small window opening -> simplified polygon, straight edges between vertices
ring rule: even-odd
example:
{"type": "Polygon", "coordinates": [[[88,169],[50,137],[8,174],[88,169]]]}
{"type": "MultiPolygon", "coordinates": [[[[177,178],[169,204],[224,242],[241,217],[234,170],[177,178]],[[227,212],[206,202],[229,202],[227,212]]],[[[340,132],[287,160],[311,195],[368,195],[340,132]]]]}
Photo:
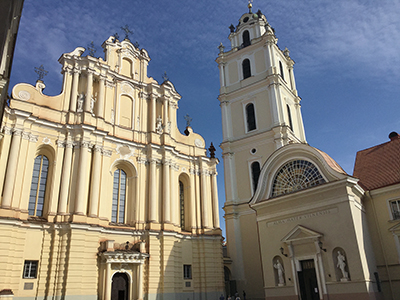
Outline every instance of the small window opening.
{"type": "Polygon", "coordinates": [[[249,59],[245,59],[242,64],[243,74],[243,79],[245,79],[249,77],[251,77],[251,70],[250,63],[249,59]]]}
{"type": "Polygon", "coordinates": [[[260,163],[258,162],[253,162],[251,165],[252,179],[253,187],[253,191],[255,192],[257,188],[258,184],[259,177],[260,173],[260,163]]]}
{"type": "Polygon", "coordinates": [[[282,62],[280,61],[279,60],[280,74],[283,80],[285,80],[284,75],[282,62]]]}
{"type": "Polygon", "coordinates": [[[24,264],[23,277],[24,278],[28,279],[32,279],[37,278],[38,261],[33,261],[25,260],[24,264]]]}
{"type": "Polygon", "coordinates": [[[190,265],[183,265],[183,275],[184,279],[192,279],[192,266],[190,265]]]}
{"type": "Polygon", "coordinates": [[[243,47],[246,47],[250,45],[251,43],[250,39],[250,35],[248,31],[246,31],[248,30],[244,31],[242,36],[243,40],[243,47]]]}
{"type": "Polygon", "coordinates": [[[293,131],[293,127],[291,115],[291,111],[289,105],[287,105],[287,110],[288,116],[289,126],[292,131],[293,131]]]}
{"type": "Polygon", "coordinates": [[[246,106],[247,130],[247,131],[251,131],[256,129],[256,125],[255,114],[254,105],[251,103],[250,103],[246,106]]]}

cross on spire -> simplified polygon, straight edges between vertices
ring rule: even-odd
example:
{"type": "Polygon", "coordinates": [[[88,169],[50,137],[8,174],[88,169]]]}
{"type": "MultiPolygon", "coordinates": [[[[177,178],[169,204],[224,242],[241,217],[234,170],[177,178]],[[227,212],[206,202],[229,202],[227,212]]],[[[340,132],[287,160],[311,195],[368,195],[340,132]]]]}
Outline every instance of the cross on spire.
{"type": "Polygon", "coordinates": [[[187,127],[189,127],[192,120],[192,119],[187,113],[184,117],[185,121],[186,121],[187,127]]]}
{"type": "Polygon", "coordinates": [[[252,13],[252,9],[251,11],[252,7],[252,4],[253,0],[248,0],[248,3],[249,13],[252,13]]]}
{"type": "Polygon", "coordinates": [[[133,32],[133,31],[130,30],[128,25],[124,25],[126,26],[120,28],[124,31],[125,35],[125,39],[129,40],[129,35],[134,33],[133,32]]]}
{"type": "Polygon", "coordinates": [[[49,72],[45,70],[43,64],[39,67],[40,68],[36,67],[34,69],[35,71],[38,75],[38,80],[42,81],[42,80],[48,73],[49,72]]]}
{"type": "Polygon", "coordinates": [[[92,40],[90,44],[88,44],[88,46],[89,56],[92,56],[93,57],[96,51],[96,48],[93,41],[92,40]]]}

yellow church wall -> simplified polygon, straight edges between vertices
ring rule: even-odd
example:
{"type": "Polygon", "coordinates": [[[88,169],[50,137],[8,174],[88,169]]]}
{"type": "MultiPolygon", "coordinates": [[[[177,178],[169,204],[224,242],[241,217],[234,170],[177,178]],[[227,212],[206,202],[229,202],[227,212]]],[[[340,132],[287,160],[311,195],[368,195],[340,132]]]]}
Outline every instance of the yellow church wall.
{"type": "Polygon", "coordinates": [[[221,234],[217,209],[214,203],[218,201],[215,180],[217,159],[206,158],[205,139],[188,127],[189,135],[181,134],[176,123],[176,112],[179,95],[169,80],[159,85],[153,78],[147,78],[147,63],[149,59],[145,50],[140,51],[139,58],[131,67],[121,65],[122,70],[106,64],[121,62],[129,51],[139,51],[127,41],[115,42],[109,39],[105,44],[106,60],[89,57],[80,57],[81,48],[63,55],[59,61],[70,73],[64,72],[63,91],[61,95],[50,97],[40,94],[44,85],[40,81],[36,87],[24,84],[15,86],[13,96],[2,120],[3,136],[0,142],[0,166],[8,172],[0,172],[0,187],[4,186],[11,197],[1,199],[0,221],[0,243],[5,244],[1,239],[12,239],[11,247],[0,247],[0,261],[7,271],[7,277],[0,276],[0,289],[12,289],[16,299],[39,297],[62,297],[69,299],[95,299],[108,300],[112,272],[127,272],[137,286],[132,287],[133,297],[153,299],[157,293],[164,293],[164,299],[176,299],[178,294],[186,295],[201,294],[215,297],[223,291],[223,275],[221,234]],[[108,271],[101,244],[113,240],[118,244],[139,242],[139,238],[146,243],[141,262],[124,271],[122,266],[112,263],[112,270],[108,271]],[[37,155],[45,155],[49,160],[42,217],[28,215],[34,161],[37,155]],[[121,167],[127,174],[125,221],[117,224],[110,222],[113,199],[113,172],[121,167]],[[39,253],[39,270],[32,290],[24,290],[24,283],[29,280],[20,278],[24,261],[31,246],[39,253]],[[182,173],[186,176],[187,194],[184,215],[188,224],[182,231],[180,224],[179,177],[182,173]],[[192,265],[193,278],[190,287],[186,287],[183,278],[183,263],[192,265]],[[132,70],[141,73],[134,77],[149,85],[140,88],[129,76],[132,70]],[[162,131],[156,130],[156,119],[160,114],[162,121],[162,131]],[[9,261],[10,249],[16,249],[14,262],[9,261]],[[81,94],[89,95],[85,101],[78,103],[81,94]],[[119,47],[125,49],[122,56],[114,49],[119,47]],[[143,277],[139,270],[139,264],[143,265],[143,277]],[[88,101],[92,96],[96,98],[94,104],[88,101]],[[158,103],[154,113],[152,103],[158,103]],[[3,184],[8,174],[9,184],[3,184]],[[113,82],[117,76],[120,83],[113,82]],[[29,235],[35,242],[26,239],[29,235]],[[5,206],[10,201],[11,208],[5,206]]]}

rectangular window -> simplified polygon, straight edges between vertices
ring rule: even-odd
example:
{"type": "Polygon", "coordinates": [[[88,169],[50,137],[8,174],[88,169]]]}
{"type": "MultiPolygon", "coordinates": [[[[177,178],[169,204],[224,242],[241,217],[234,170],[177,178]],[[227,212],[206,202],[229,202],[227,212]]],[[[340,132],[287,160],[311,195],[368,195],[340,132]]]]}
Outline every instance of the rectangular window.
{"type": "Polygon", "coordinates": [[[400,219],[400,200],[396,200],[394,201],[390,201],[390,206],[392,215],[392,219],[395,220],[400,219]]]}
{"type": "Polygon", "coordinates": [[[192,270],[191,265],[183,265],[183,273],[184,279],[192,279],[192,270]]]}
{"type": "Polygon", "coordinates": [[[23,277],[23,278],[32,279],[37,278],[38,261],[30,261],[26,260],[24,264],[23,277]]]}

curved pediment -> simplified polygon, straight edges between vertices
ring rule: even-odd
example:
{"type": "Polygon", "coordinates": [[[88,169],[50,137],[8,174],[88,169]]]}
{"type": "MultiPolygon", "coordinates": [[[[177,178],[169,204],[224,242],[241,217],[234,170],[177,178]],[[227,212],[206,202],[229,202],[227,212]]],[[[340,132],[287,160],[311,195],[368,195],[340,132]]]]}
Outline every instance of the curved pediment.
{"type": "Polygon", "coordinates": [[[336,181],[348,177],[344,170],[327,154],[317,149],[305,144],[289,144],[275,151],[267,160],[263,166],[259,176],[258,187],[250,203],[253,204],[268,199],[287,194],[293,193],[313,187],[328,182],[336,181]]]}

